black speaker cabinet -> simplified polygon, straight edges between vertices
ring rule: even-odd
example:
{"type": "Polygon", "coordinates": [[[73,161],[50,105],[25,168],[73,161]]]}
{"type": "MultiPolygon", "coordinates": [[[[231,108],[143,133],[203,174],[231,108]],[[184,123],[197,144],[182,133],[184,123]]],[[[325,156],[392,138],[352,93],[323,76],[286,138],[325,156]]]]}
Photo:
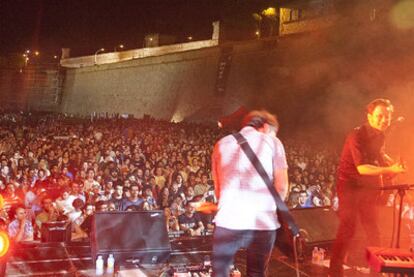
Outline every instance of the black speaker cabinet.
{"type": "MultiPolygon", "coordinates": [[[[336,233],[339,225],[339,219],[335,211],[334,211],[329,207],[318,207],[316,208],[310,208],[292,209],[290,212],[300,230],[300,239],[297,244],[297,250],[302,258],[304,258],[310,254],[314,246],[326,248],[330,248],[336,237],[336,233]]],[[[276,245],[283,253],[293,256],[292,247],[292,242],[293,238],[288,231],[283,233],[278,233],[278,236],[276,245]]]]}
{"type": "Polygon", "coordinates": [[[319,244],[330,243],[334,241],[336,237],[336,232],[338,228],[339,224],[339,219],[337,213],[329,207],[317,207],[315,208],[308,208],[294,209],[290,210],[291,213],[296,222],[299,227],[301,234],[307,244],[319,244]]]}
{"type": "Polygon", "coordinates": [[[42,223],[41,228],[41,241],[44,242],[70,242],[71,240],[71,223],[67,221],[57,221],[53,222],[46,222],[42,223]]]}
{"type": "Polygon", "coordinates": [[[160,263],[165,263],[169,258],[171,251],[171,247],[166,226],[164,212],[160,210],[155,211],[140,211],[136,212],[132,211],[124,212],[97,212],[92,221],[91,243],[92,255],[95,261],[98,255],[102,255],[105,260],[108,255],[112,253],[119,264],[126,264],[132,262],[147,264],[160,263]]]}

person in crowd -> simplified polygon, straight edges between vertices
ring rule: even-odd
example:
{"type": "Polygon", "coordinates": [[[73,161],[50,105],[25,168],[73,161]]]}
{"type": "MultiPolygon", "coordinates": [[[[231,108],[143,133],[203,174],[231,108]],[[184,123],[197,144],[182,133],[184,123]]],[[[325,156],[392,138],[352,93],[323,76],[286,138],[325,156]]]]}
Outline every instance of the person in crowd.
{"type": "Polygon", "coordinates": [[[83,190],[88,193],[94,187],[98,185],[100,186],[100,185],[95,179],[95,172],[93,168],[89,168],[87,171],[87,177],[83,184],[83,190]]]}
{"type": "Polygon", "coordinates": [[[181,215],[178,218],[179,226],[181,231],[184,231],[186,235],[193,236],[199,236],[201,235],[205,228],[203,224],[202,220],[200,216],[195,210],[195,208],[192,202],[188,202],[185,206],[185,212],[181,215]]]}
{"type": "Polygon", "coordinates": [[[166,186],[161,189],[158,199],[158,206],[163,209],[164,209],[170,206],[170,197],[169,188],[166,186]]]}
{"type": "Polygon", "coordinates": [[[73,209],[73,203],[75,199],[79,199],[74,196],[70,194],[71,192],[70,188],[65,188],[62,192],[60,197],[55,201],[57,209],[58,209],[60,213],[66,214],[70,213],[73,209]]]}
{"type": "Polygon", "coordinates": [[[296,208],[308,208],[313,207],[313,205],[310,197],[309,196],[307,191],[305,190],[301,190],[298,195],[298,201],[296,206],[293,207],[296,208]]]}
{"type": "Polygon", "coordinates": [[[157,186],[161,189],[166,185],[166,182],[167,180],[164,175],[163,168],[160,166],[158,166],[155,170],[154,172],[155,182],[157,186]]]}
{"type": "Polygon", "coordinates": [[[170,189],[170,194],[169,192],[170,199],[174,200],[178,197],[181,197],[183,200],[185,197],[183,188],[180,188],[178,184],[174,182],[171,186],[170,189]]]}
{"type": "Polygon", "coordinates": [[[22,204],[22,201],[16,193],[16,189],[15,184],[11,183],[8,183],[6,187],[6,190],[4,196],[4,200],[6,208],[6,209],[19,204],[22,204]]]}
{"type": "Polygon", "coordinates": [[[397,174],[405,172],[403,164],[396,162],[384,152],[385,132],[391,124],[394,107],[388,99],[375,99],[368,104],[366,108],[366,114],[367,122],[361,126],[356,128],[350,132],[346,139],[342,152],[337,173],[337,192],[339,200],[339,214],[340,222],[335,242],[332,249],[332,256],[330,262],[330,276],[335,277],[344,276],[343,264],[350,244],[350,241],[354,236],[356,228],[356,222],[361,222],[367,233],[367,245],[381,245],[378,224],[378,215],[379,185],[383,176],[389,174],[397,174]]]}
{"type": "Polygon", "coordinates": [[[167,231],[167,232],[174,231],[179,231],[180,229],[179,221],[178,220],[178,216],[172,212],[170,208],[165,208],[164,211],[166,221],[167,231]]]}
{"type": "Polygon", "coordinates": [[[208,183],[208,174],[204,173],[202,173],[201,177],[201,181],[197,184],[196,184],[194,188],[194,192],[195,196],[201,195],[206,196],[207,196],[207,192],[210,190],[210,186],[208,183]]]}
{"type": "Polygon", "coordinates": [[[185,203],[189,202],[193,200],[195,196],[194,189],[192,186],[187,186],[185,189],[184,194],[185,198],[184,196],[184,201],[185,203]]]}
{"type": "Polygon", "coordinates": [[[85,204],[81,199],[77,198],[73,201],[72,206],[73,204],[73,209],[67,214],[68,218],[68,219],[71,223],[72,233],[72,240],[74,240],[87,237],[87,235],[80,227],[86,217],[83,212],[83,207],[84,209],[85,204]]]}
{"type": "Polygon", "coordinates": [[[119,185],[117,185],[113,194],[112,195],[111,200],[114,205],[115,205],[115,209],[119,211],[122,209],[122,203],[124,192],[123,194],[124,190],[123,186],[119,185]]]}
{"type": "Polygon", "coordinates": [[[17,205],[12,209],[12,213],[14,217],[14,220],[9,223],[8,228],[8,234],[12,240],[16,241],[17,242],[28,241],[32,241],[34,237],[34,231],[33,227],[31,223],[26,217],[26,212],[25,207],[21,205],[17,205]]]}
{"type": "Polygon", "coordinates": [[[75,197],[73,198],[78,198],[85,202],[86,202],[86,197],[79,183],[75,182],[72,182],[71,187],[71,196],[75,197]]]}
{"type": "Polygon", "coordinates": [[[48,222],[57,221],[60,215],[58,210],[55,206],[55,204],[51,198],[47,196],[42,199],[42,210],[36,217],[35,221],[37,230],[40,231],[43,223],[48,222]]]}
{"type": "MultiPolygon", "coordinates": [[[[216,224],[213,241],[213,257],[212,264],[214,277],[229,276],[230,267],[233,262],[236,252],[242,247],[246,248],[247,276],[265,276],[276,236],[276,231],[280,226],[277,216],[275,201],[266,184],[242,149],[233,135],[228,135],[218,141],[215,146],[212,157],[212,169],[218,203],[218,210],[215,220],[216,224]]],[[[251,147],[283,201],[286,197],[288,192],[288,181],[287,162],[283,145],[276,135],[279,126],[276,116],[266,111],[251,111],[243,120],[243,127],[240,133],[251,147]]]]}
{"type": "Polygon", "coordinates": [[[140,194],[140,189],[138,184],[132,184],[130,188],[130,193],[131,193],[130,197],[124,198],[122,201],[121,208],[124,212],[125,211],[127,210],[129,206],[135,206],[139,207],[144,203],[144,199],[143,199],[139,196],[140,194]]]}
{"type": "Polygon", "coordinates": [[[91,214],[86,214],[86,215],[83,221],[80,225],[80,229],[83,234],[81,237],[89,236],[91,231],[92,231],[92,223],[93,217],[95,212],[107,212],[108,210],[108,205],[107,201],[97,201],[95,205],[95,211],[91,214]]]}

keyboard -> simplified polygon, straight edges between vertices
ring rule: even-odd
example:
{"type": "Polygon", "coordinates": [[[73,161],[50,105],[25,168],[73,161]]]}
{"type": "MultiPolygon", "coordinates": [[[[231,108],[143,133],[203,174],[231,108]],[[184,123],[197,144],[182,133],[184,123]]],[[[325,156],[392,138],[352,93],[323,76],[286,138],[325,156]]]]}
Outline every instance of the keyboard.
{"type": "Polygon", "coordinates": [[[376,247],[367,247],[366,251],[366,255],[368,263],[374,271],[378,272],[391,273],[414,273],[414,255],[411,251],[403,249],[392,248],[376,247]]]}

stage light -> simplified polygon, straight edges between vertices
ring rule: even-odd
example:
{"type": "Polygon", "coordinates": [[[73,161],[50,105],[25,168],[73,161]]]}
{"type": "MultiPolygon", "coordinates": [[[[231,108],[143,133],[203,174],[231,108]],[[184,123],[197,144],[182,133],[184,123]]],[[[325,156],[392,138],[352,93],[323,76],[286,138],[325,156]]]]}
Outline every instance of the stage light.
{"type": "Polygon", "coordinates": [[[7,233],[3,231],[1,231],[0,234],[0,258],[6,255],[9,249],[10,243],[7,233]]]}

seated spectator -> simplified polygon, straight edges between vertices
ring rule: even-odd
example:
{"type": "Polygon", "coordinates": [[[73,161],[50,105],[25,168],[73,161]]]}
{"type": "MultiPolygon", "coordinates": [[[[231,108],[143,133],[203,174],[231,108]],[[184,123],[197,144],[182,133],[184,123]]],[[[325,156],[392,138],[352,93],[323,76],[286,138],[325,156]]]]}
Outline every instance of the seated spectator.
{"type": "Polygon", "coordinates": [[[42,201],[42,211],[37,215],[35,221],[38,232],[39,230],[40,232],[42,223],[48,222],[57,221],[60,215],[58,211],[54,206],[54,204],[51,198],[49,197],[45,197],[42,201]]]}
{"type": "MultiPolygon", "coordinates": [[[[83,232],[89,236],[89,235],[92,230],[92,226],[93,214],[89,214],[91,215],[87,215],[83,221],[80,226],[80,228],[83,232]]],[[[96,212],[107,212],[108,210],[108,203],[105,201],[99,201],[95,204],[95,208],[96,212]]]]}
{"type": "Polygon", "coordinates": [[[195,173],[200,169],[199,162],[198,158],[195,158],[195,157],[191,159],[190,158],[191,162],[187,167],[188,172],[192,172],[195,173]]]}
{"type": "Polygon", "coordinates": [[[130,193],[131,193],[130,197],[126,198],[123,199],[122,202],[121,206],[123,211],[125,211],[127,210],[129,206],[140,206],[144,203],[144,199],[140,198],[139,196],[140,192],[139,187],[137,184],[132,184],[130,188],[130,193]]]}
{"type": "Polygon", "coordinates": [[[179,231],[180,229],[180,228],[177,215],[174,215],[170,209],[169,208],[165,208],[164,211],[166,221],[167,231],[167,232],[174,231],[179,231]]]}
{"type": "Polygon", "coordinates": [[[144,186],[143,190],[144,190],[143,196],[147,205],[147,210],[154,210],[158,208],[158,206],[155,199],[154,199],[152,191],[151,186],[144,186]]]}
{"type": "Polygon", "coordinates": [[[117,211],[117,207],[113,201],[111,200],[109,201],[108,202],[108,211],[117,211]]]}
{"type": "Polygon", "coordinates": [[[166,182],[167,180],[164,175],[163,168],[159,166],[155,169],[154,175],[155,179],[156,186],[157,185],[161,190],[166,184],[166,182]]]}
{"type": "Polygon", "coordinates": [[[34,236],[34,232],[33,227],[30,221],[26,219],[26,213],[25,208],[21,205],[17,206],[13,208],[13,213],[14,219],[8,226],[8,234],[12,240],[17,241],[15,242],[28,241],[32,241],[34,236]]]}
{"type": "Polygon", "coordinates": [[[179,188],[178,184],[174,182],[171,186],[169,195],[170,201],[174,201],[177,197],[181,197],[183,200],[185,197],[183,188],[179,188]]]}
{"type": "Polygon", "coordinates": [[[79,199],[72,195],[70,195],[71,190],[69,188],[65,188],[58,199],[56,199],[56,206],[60,213],[66,214],[70,213],[73,209],[73,203],[75,199],[79,199]]]}
{"type": "Polygon", "coordinates": [[[68,218],[71,222],[77,223],[79,225],[82,223],[83,219],[81,219],[81,218],[83,214],[82,209],[83,209],[85,204],[81,199],[78,198],[74,200],[72,204],[72,208],[71,211],[67,214],[68,218]]]}
{"type": "Polygon", "coordinates": [[[73,182],[71,186],[71,195],[75,197],[75,198],[79,198],[86,203],[86,199],[85,195],[82,191],[82,189],[78,182],[73,182]]]}
{"type": "Polygon", "coordinates": [[[10,184],[7,184],[5,193],[4,198],[4,204],[6,209],[10,209],[13,206],[22,204],[22,199],[20,199],[16,193],[16,188],[14,184],[12,183],[8,183],[10,184]]]}
{"type": "Polygon", "coordinates": [[[158,199],[158,206],[162,209],[168,208],[170,205],[170,203],[169,188],[166,186],[161,189],[158,199]]]}
{"type": "Polygon", "coordinates": [[[296,206],[293,207],[296,208],[306,208],[313,207],[313,205],[309,201],[309,197],[307,191],[303,190],[299,192],[298,202],[296,206]]]}
{"type": "Polygon", "coordinates": [[[155,199],[158,199],[160,193],[160,189],[156,183],[155,178],[154,176],[150,175],[148,177],[148,181],[147,185],[151,187],[152,193],[155,199]]]}
{"type": "Polygon", "coordinates": [[[22,196],[20,199],[24,199],[24,206],[30,210],[36,198],[36,194],[35,193],[30,186],[31,185],[27,182],[23,182],[21,186],[22,196]]]}
{"type": "Polygon", "coordinates": [[[201,181],[196,184],[194,188],[194,190],[195,196],[202,195],[206,196],[206,195],[210,188],[210,186],[208,183],[208,175],[205,173],[203,173],[201,177],[201,181]]]}
{"type": "Polygon", "coordinates": [[[72,224],[72,240],[75,240],[81,238],[86,238],[87,234],[80,228],[80,226],[83,222],[85,217],[82,211],[83,208],[85,203],[84,203],[81,199],[77,198],[72,203],[73,207],[72,211],[67,214],[69,220],[72,224]]]}
{"type": "Polygon", "coordinates": [[[93,169],[91,168],[90,167],[87,171],[87,177],[83,184],[83,188],[85,192],[89,192],[95,185],[100,185],[95,179],[95,173],[93,169]]]}
{"type": "Polygon", "coordinates": [[[193,200],[195,195],[194,190],[195,189],[191,186],[187,186],[185,189],[184,195],[185,195],[184,201],[185,203],[189,202],[193,200]]]}
{"type": "Polygon", "coordinates": [[[111,201],[114,205],[116,210],[120,210],[119,211],[122,209],[121,205],[122,207],[123,193],[124,195],[123,191],[124,189],[121,185],[117,185],[111,197],[111,201]]]}
{"type": "Polygon", "coordinates": [[[185,232],[188,235],[193,236],[197,236],[201,235],[204,230],[204,226],[201,219],[200,215],[196,212],[192,202],[188,202],[185,206],[185,212],[181,215],[180,215],[178,219],[180,227],[180,230],[185,232]]]}

